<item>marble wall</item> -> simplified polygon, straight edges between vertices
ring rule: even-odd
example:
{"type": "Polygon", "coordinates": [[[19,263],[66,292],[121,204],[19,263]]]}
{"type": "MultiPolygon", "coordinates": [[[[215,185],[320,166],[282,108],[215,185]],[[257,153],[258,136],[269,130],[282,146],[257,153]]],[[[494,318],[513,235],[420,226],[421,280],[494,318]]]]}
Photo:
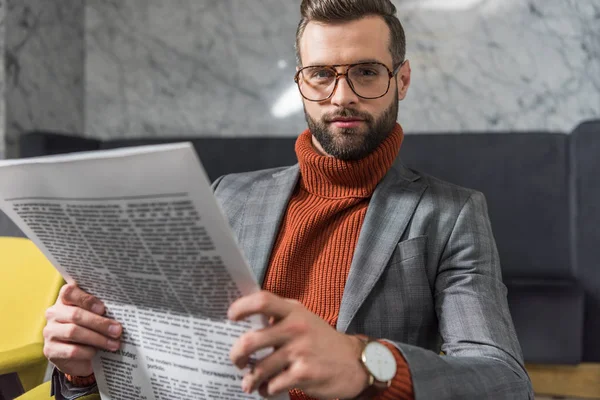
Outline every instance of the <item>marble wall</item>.
{"type": "Polygon", "coordinates": [[[12,157],[17,154],[18,137],[21,133],[38,129],[67,132],[84,132],[85,40],[84,32],[85,20],[85,3],[79,0],[44,1],[38,0],[1,0],[0,5],[3,16],[1,25],[3,30],[0,41],[3,60],[3,72],[0,76],[0,87],[3,94],[2,99],[4,107],[0,107],[0,135],[6,156],[12,157]]]}
{"type": "MultiPolygon", "coordinates": [[[[0,70],[0,153],[14,154],[19,133],[36,129],[70,132],[105,138],[175,135],[244,136],[265,135],[295,135],[305,127],[300,100],[292,79],[295,66],[293,46],[296,25],[299,18],[299,0],[125,0],[70,0],[52,1],[30,0],[0,0],[0,52],[5,58],[0,70]]],[[[600,116],[600,0],[394,0],[408,35],[408,54],[413,70],[413,82],[407,99],[401,103],[399,120],[408,132],[520,131],[527,130],[569,131],[582,120],[600,116]]]]}
{"type": "MultiPolygon", "coordinates": [[[[419,7],[409,8],[403,13],[408,35],[412,43],[409,57],[413,59],[415,84],[412,88],[411,99],[405,114],[410,130],[557,130],[568,131],[581,121],[588,118],[600,117],[600,0],[489,0],[480,2],[478,7],[452,10],[426,9],[427,0],[419,7]]],[[[432,5],[442,1],[430,1],[432,5]]]]}
{"type": "Polygon", "coordinates": [[[87,17],[87,77],[86,134],[103,137],[181,135],[273,135],[297,133],[303,120],[298,114],[286,119],[276,119],[269,111],[277,98],[293,84],[294,63],[293,40],[299,13],[297,1],[268,0],[264,1],[214,0],[136,0],[118,1],[88,0],[87,17]]]}
{"type": "MultiPolygon", "coordinates": [[[[292,80],[295,66],[293,46],[295,29],[299,16],[299,0],[170,0],[129,0],[125,1],[87,0],[86,135],[102,137],[184,135],[244,136],[249,135],[296,135],[305,125],[299,99],[292,80]]],[[[600,116],[600,0],[395,0],[408,38],[408,57],[412,62],[413,81],[408,98],[401,103],[399,120],[408,132],[433,132],[549,130],[568,131],[582,120],[600,116]]]]}

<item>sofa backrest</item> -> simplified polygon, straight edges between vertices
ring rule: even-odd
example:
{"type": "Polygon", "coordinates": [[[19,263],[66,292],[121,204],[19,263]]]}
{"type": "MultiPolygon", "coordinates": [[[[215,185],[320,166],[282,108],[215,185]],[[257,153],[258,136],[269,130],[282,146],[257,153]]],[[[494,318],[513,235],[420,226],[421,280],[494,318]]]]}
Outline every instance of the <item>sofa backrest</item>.
{"type": "Polygon", "coordinates": [[[212,181],[225,174],[263,169],[291,165],[297,162],[294,148],[295,138],[276,138],[263,137],[259,138],[198,138],[128,139],[105,141],[100,144],[100,149],[109,149],[142,145],[188,141],[192,143],[201,160],[209,179],[212,181]]]}
{"type": "MultiPolygon", "coordinates": [[[[568,135],[556,133],[540,133],[430,134],[407,134],[400,154],[404,163],[409,167],[454,183],[481,191],[487,196],[489,212],[499,249],[505,279],[574,279],[574,271],[571,261],[571,237],[569,197],[569,158],[568,135]]],[[[25,153],[31,156],[47,147],[49,153],[60,152],[60,146],[69,151],[76,151],[78,145],[82,150],[103,149],[172,142],[191,141],[199,155],[211,181],[224,174],[294,164],[296,160],[294,149],[295,138],[270,137],[252,138],[149,138],[96,141],[89,139],[75,138],[71,141],[64,135],[38,133],[33,134],[37,140],[29,140],[27,144],[35,150],[25,153]],[[35,144],[42,139],[46,144],[35,144]]]]}
{"type": "Polygon", "coordinates": [[[424,134],[408,136],[401,151],[401,157],[406,165],[450,182],[481,191],[486,196],[489,213],[500,254],[504,278],[509,279],[574,279],[574,272],[571,261],[571,237],[569,197],[569,164],[568,135],[557,133],[516,133],[424,134]]]}
{"type": "MultiPolygon", "coordinates": [[[[517,292],[525,281],[528,288],[537,281],[556,282],[560,285],[572,283],[583,288],[585,293],[585,314],[583,346],[583,361],[600,361],[600,317],[600,173],[600,120],[582,124],[570,134],[540,132],[520,133],[421,134],[407,135],[401,151],[403,162],[409,167],[454,183],[481,191],[487,198],[489,211],[501,258],[503,274],[508,286],[517,292]]],[[[253,138],[157,138],[113,140],[105,141],[44,132],[38,132],[20,136],[22,157],[150,144],[191,141],[203,162],[209,178],[213,180],[224,174],[295,164],[294,138],[269,137],[253,138]]],[[[0,227],[16,228],[0,218],[0,227]]]]}

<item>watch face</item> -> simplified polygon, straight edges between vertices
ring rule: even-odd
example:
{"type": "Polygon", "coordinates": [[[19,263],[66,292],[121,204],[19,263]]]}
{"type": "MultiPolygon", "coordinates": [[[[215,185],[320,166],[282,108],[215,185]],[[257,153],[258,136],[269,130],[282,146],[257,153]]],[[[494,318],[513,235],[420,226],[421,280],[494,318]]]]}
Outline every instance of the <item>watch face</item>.
{"type": "Polygon", "coordinates": [[[386,382],[390,380],[395,376],[397,368],[396,361],[391,351],[384,345],[378,342],[374,341],[368,343],[363,352],[363,361],[366,367],[376,380],[383,382],[386,382]]]}

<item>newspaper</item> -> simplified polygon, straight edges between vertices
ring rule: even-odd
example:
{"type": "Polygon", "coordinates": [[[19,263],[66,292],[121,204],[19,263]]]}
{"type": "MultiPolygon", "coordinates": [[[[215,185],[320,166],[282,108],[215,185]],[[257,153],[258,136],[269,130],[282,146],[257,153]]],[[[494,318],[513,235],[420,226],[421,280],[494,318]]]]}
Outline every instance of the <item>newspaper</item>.
{"type": "MultiPolygon", "coordinates": [[[[227,309],[234,300],[260,289],[213,195],[210,184],[191,144],[181,143],[15,160],[0,161],[0,207],[41,250],[68,282],[73,282],[105,303],[108,316],[123,324],[122,347],[117,352],[99,351],[92,362],[101,397],[112,400],[147,399],[260,399],[258,394],[248,395],[241,391],[242,372],[230,362],[229,353],[232,344],[243,332],[265,326],[266,321],[260,315],[235,324],[227,319],[227,309]]],[[[265,351],[256,357],[265,357],[265,351]]]]}

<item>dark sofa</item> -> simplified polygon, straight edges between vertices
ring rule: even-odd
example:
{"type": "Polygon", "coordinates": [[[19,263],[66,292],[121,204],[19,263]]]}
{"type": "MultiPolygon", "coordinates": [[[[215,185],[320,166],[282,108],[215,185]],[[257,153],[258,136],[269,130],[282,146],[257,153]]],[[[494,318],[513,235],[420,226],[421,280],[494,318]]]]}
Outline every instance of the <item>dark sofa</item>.
{"type": "MultiPolygon", "coordinates": [[[[540,132],[516,133],[423,134],[407,135],[401,153],[405,164],[415,169],[461,185],[482,191],[487,197],[490,215],[500,253],[504,278],[509,290],[509,303],[526,361],[534,363],[576,364],[582,362],[600,362],[600,120],[582,123],[571,134],[540,132]]],[[[104,141],[44,132],[32,132],[22,136],[20,144],[22,157],[180,141],[192,141],[211,180],[223,174],[292,164],[296,162],[293,138],[206,138],[124,139],[104,141]]]]}

